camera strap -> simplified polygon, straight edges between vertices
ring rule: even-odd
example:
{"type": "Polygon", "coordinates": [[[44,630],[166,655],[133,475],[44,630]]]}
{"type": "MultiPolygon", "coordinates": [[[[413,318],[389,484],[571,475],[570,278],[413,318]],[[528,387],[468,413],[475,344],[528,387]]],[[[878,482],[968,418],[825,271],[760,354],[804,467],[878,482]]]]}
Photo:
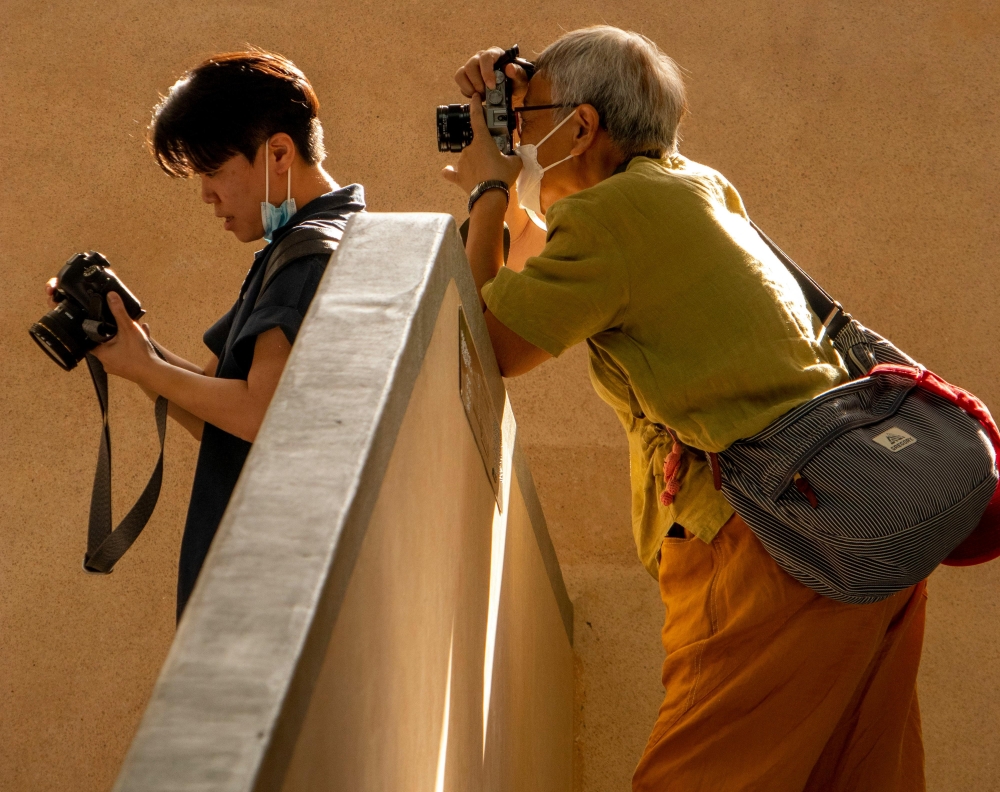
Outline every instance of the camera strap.
{"type": "Polygon", "coordinates": [[[139,498],[116,528],[112,528],[111,474],[111,443],[108,418],[108,379],[102,363],[89,353],[86,358],[102,413],[102,432],[92,493],[89,522],[87,551],[83,563],[84,571],[96,574],[108,574],[141,533],[154,511],[161,489],[168,402],[163,396],[157,396],[154,411],[160,446],[159,458],[151,476],[139,498]]]}

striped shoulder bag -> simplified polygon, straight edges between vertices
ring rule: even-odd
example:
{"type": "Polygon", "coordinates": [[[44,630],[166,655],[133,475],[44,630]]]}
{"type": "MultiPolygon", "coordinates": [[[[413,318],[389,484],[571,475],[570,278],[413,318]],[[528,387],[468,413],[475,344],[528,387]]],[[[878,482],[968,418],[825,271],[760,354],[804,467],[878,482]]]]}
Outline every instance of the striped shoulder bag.
{"type": "Polygon", "coordinates": [[[795,278],[854,379],[824,393],[784,415],[755,436],[737,441],[723,452],[708,455],[716,484],[776,561],[787,573],[819,593],[846,603],[871,603],[925,579],[939,564],[966,565],[982,563],[1000,555],[1000,498],[996,460],[1000,434],[986,406],[976,397],[929,372],[882,337],[857,322],[755,225],[751,223],[771,250],[795,278]]]}

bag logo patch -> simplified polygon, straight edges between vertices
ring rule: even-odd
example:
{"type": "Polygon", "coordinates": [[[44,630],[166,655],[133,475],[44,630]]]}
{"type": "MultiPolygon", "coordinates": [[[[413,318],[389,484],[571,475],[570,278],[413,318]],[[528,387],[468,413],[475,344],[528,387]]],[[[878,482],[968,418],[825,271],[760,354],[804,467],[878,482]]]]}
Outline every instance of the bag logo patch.
{"type": "Polygon", "coordinates": [[[893,452],[897,452],[917,442],[914,437],[901,429],[897,427],[893,427],[874,437],[873,441],[885,447],[893,452]]]}

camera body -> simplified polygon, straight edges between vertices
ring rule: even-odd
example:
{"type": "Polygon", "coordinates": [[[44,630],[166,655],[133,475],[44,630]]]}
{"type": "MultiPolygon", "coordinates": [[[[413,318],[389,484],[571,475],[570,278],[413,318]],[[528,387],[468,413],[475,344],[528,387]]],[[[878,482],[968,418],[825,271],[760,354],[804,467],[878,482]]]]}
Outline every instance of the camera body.
{"type": "Polygon", "coordinates": [[[73,369],[91,350],[115,336],[117,332],[117,324],[107,304],[106,296],[111,290],[118,293],[129,316],[134,320],[143,316],[145,312],[138,300],[118,278],[107,261],[100,253],[90,251],[73,255],[59,271],[53,299],[59,304],[28,329],[31,337],[57,364],[67,371],[73,369]]]}
{"type": "MultiPolygon", "coordinates": [[[[517,125],[512,101],[514,82],[504,74],[504,69],[508,64],[515,63],[525,70],[529,78],[534,74],[535,68],[533,64],[519,57],[519,45],[515,45],[503,53],[494,63],[495,88],[486,90],[486,94],[483,98],[483,109],[487,127],[502,154],[511,154],[513,150],[513,134],[517,125]]],[[[460,152],[472,142],[473,136],[469,105],[450,104],[437,107],[438,148],[442,152],[460,152]]]]}

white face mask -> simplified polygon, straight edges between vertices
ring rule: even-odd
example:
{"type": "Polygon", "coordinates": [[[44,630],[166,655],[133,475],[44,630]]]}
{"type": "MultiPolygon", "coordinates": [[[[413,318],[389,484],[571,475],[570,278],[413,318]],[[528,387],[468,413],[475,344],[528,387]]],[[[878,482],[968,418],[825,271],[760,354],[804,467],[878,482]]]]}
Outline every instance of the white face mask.
{"type": "Polygon", "coordinates": [[[570,119],[574,117],[575,113],[570,113],[561,121],[537,144],[523,144],[518,146],[514,152],[522,161],[522,168],[516,180],[516,188],[519,205],[540,228],[545,230],[546,226],[540,206],[540,189],[543,176],[545,172],[572,158],[571,154],[543,168],[539,163],[537,157],[537,149],[570,119]]]}
{"type": "Polygon", "coordinates": [[[290,190],[291,168],[287,170],[287,198],[278,208],[269,202],[269,140],[265,145],[265,199],[261,204],[261,213],[264,231],[264,238],[266,242],[271,243],[274,232],[286,224],[297,211],[296,202],[291,196],[290,190]]]}

